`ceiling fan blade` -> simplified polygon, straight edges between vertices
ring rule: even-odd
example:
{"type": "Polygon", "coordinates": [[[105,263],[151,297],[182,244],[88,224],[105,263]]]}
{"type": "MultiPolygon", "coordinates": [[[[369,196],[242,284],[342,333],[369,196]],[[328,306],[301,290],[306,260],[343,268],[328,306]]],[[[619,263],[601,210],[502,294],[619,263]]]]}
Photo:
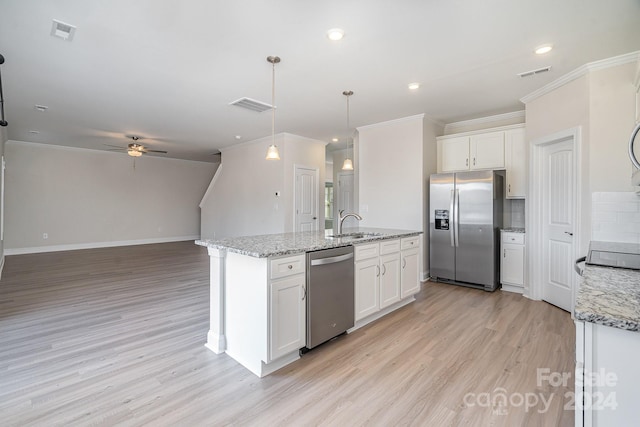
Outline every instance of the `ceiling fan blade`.
{"type": "Polygon", "coordinates": [[[144,152],[161,153],[162,153],[166,154],[167,152],[168,151],[158,150],[153,150],[145,149],[144,152]]]}
{"type": "Polygon", "coordinates": [[[127,148],[125,147],[124,147],[117,145],[107,144],[103,144],[103,145],[116,148],[125,149],[127,148]]]}
{"type": "Polygon", "coordinates": [[[117,148],[119,149],[107,149],[103,151],[126,151],[128,150],[121,148],[117,148]]]}

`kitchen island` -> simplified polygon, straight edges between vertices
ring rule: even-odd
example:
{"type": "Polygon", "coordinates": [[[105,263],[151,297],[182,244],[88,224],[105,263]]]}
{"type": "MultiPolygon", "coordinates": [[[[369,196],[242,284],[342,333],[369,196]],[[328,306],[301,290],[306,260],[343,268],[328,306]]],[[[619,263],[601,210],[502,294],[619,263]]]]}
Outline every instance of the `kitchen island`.
{"type": "Polygon", "coordinates": [[[640,406],[638,406],[638,384],[640,384],[640,365],[637,360],[640,353],[640,271],[634,270],[586,265],[583,271],[581,286],[578,292],[574,313],[576,328],[576,359],[575,392],[576,426],[617,425],[640,425],[640,406]]]}
{"type": "Polygon", "coordinates": [[[356,270],[355,303],[356,324],[350,331],[358,328],[413,301],[413,295],[419,291],[419,260],[421,256],[420,231],[358,227],[343,230],[342,237],[331,237],[332,231],[288,233],[196,241],[196,244],[207,247],[210,258],[210,326],[206,346],[216,353],[226,353],[261,378],[299,358],[299,350],[305,346],[306,302],[306,252],[354,245],[356,270]],[[381,280],[380,264],[391,257],[395,260],[388,271],[396,271],[397,280],[381,280]],[[391,286],[398,289],[396,298],[382,300],[381,295],[390,295],[379,286],[391,286]],[[358,259],[362,259],[362,274],[358,274],[358,259]]]}

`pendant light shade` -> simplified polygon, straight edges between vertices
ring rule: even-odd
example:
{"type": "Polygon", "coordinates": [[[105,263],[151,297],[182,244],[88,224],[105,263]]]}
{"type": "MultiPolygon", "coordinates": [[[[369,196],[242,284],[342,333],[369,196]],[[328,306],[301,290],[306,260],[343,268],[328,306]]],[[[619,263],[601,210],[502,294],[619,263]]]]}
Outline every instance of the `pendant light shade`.
{"type": "Polygon", "coordinates": [[[343,163],[342,170],[354,170],[353,163],[351,159],[346,157],[343,163]]]}
{"type": "Polygon", "coordinates": [[[266,158],[266,160],[280,160],[279,152],[277,146],[273,144],[271,144],[268,148],[266,158]]]}
{"type": "Polygon", "coordinates": [[[267,61],[272,64],[272,105],[271,103],[272,111],[272,144],[268,148],[266,156],[266,160],[280,160],[279,150],[275,144],[275,83],[275,64],[280,62],[282,60],[277,56],[268,56],[267,61]]]}
{"type": "MultiPolygon", "coordinates": [[[[351,141],[350,132],[349,120],[350,116],[349,115],[350,111],[349,106],[349,96],[353,95],[353,91],[344,91],[342,95],[346,96],[347,104],[347,150],[349,147],[349,142],[351,141]]],[[[353,148],[350,156],[348,151],[347,156],[344,161],[342,166],[342,170],[346,170],[350,171],[354,170],[354,168],[352,159],[353,155],[353,148]]]]}

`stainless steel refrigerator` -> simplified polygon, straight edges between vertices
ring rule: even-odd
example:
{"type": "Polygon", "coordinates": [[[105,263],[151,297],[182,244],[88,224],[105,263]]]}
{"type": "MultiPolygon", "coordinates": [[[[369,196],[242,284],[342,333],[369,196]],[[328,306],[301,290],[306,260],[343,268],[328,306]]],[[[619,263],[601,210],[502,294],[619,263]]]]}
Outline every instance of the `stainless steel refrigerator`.
{"type": "Polygon", "coordinates": [[[436,280],[493,291],[499,286],[499,231],[502,226],[503,208],[503,178],[499,173],[492,171],[471,171],[467,172],[434,174],[430,178],[430,276],[436,280]]]}

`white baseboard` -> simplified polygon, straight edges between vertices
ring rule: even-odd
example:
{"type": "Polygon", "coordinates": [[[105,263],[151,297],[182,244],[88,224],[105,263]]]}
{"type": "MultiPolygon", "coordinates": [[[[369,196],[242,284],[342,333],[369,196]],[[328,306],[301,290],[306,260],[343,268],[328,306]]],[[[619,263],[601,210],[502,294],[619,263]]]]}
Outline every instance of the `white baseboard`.
{"type": "Polygon", "coordinates": [[[6,255],[15,255],[39,253],[64,251],[112,247],[164,243],[193,240],[199,240],[200,236],[195,235],[191,236],[170,237],[132,240],[118,241],[98,242],[74,244],[57,245],[22,248],[5,248],[4,253],[6,255]]]}
{"type": "Polygon", "coordinates": [[[422,282],[426,281],[430,279],[429,272],[429,271],[425,272],[422,272],[421,275],[421,282],[422,282]]]}
{"type": "Polygon", "coordinates": [[[2,274],[3,269],[5,261],[4,253],[0,258],[0,278],[1,280],[2,274]]]}

